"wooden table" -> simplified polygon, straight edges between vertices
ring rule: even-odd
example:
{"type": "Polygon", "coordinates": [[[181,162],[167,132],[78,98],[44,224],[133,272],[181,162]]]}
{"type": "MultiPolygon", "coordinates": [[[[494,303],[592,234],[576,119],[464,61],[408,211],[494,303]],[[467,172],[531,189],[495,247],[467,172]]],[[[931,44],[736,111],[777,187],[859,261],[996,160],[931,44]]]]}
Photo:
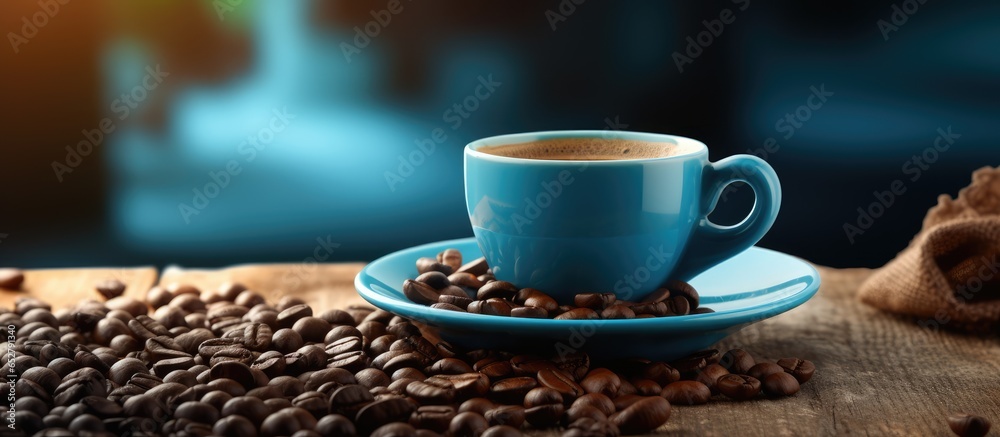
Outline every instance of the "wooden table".
{"type": "MultiPolygon", "coordinates": [[[[836,270],[820,267],[823,284],[816,297],[799,308],[747,328],[717,345],[720,350],[741,346],[760,359],[776,359],[788,356],[810,359],[818,366],[817,374],[796,396],[784,399],[743,402],[714,401],[706,405],[674,408],[672,417],[662,430],[671,435],[785,435],[789,436],[859,434],[870,435],[951,435],[946,423],[947,413],[960,410],[985,416],[1000,429],[1000,341],[995,337],[984,338],[922,329],[915,322],[891,316],[860,303],[855,297],[857,287],[871,272],[863,269],[836,270]]],[[[203,288],[215,287],[226,281],[239,281],[275,300],[284,294],[299,296],[320,310],[363,302],[353,289],[353,278],[363,264],[329,264],[325,265],[247,265],[218,270],[167,269],[160,274],[153,268],[36,270],[27,272],[23,292],[0,292],[0,305],[11,307],[16,296],[31,295],[45,299],[57,307],[71,305],[82,299],[98,297],[92,286],[99,280],[116,277],[129,284],[127,293],[137,296],[154,284],[187,283],[203,288]]],[[[550,430],[538,435],[558,435],[550,430]]]]}

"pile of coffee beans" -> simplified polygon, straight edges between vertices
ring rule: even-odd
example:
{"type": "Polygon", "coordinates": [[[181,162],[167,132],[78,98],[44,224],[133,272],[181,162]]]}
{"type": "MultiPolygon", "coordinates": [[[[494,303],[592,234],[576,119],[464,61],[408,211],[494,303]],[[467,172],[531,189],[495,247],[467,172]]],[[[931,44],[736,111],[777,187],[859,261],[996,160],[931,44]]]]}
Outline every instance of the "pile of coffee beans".
{"type": "Polygon", "coordinates": [[[576,319],[633,319],[708,313],[714,312],[709,308],[699,306],[699,295],[691,285],[680,281],[670,281],[639,302],[619,300],[614,293],[583,293],[575,295],[573,305],[561,305],[555,299],[541,291],[531,288],[520,288],[509,282],[496,280],[483,257],[463,265],[461,253],[455,249],[447,249],[437,255],[436,259],[427,257],[418,259],[416,265],[419,275],[415,278],[404,281],[403,290],[406,297],[416,303],[438,309],[488,315],[533,318],[576,319]]]}
{"type": "Polygon", "coordinates": [[[184,284],[150,289],[145,303],[122,294],[118,283],[101,283],[98,296],[114,298],[81,302],[73,308],[54,311],[46,302],[22,297],[13,310],[0,310],[0,325],[11,327],[0,361],[6,367],[0,389],[16,396],[12,406],[0,406],[0,414],[13,420],[15,430],[9,435],[60,436],[84,435],[269,437],[278,436],[515,436],[528,429],[557,428],[566,436],[609,436],[644,433],[662,426],[671,415],[671,405],[705,404],[717,394],[738,400],[794,395],[816,370],[811,362],[792,358],[760,363],[743,350],[707,351],[670,363],[637,359],[602,363],[581,352],[549,357],[513,354],[495,350],[460,350],[445,342],[432,342],[410,321],[381,310],[359,306],[316,312],[299,299],[287,296],[274,303],[236,283],[214,290],[201,290],[184,284]]]}

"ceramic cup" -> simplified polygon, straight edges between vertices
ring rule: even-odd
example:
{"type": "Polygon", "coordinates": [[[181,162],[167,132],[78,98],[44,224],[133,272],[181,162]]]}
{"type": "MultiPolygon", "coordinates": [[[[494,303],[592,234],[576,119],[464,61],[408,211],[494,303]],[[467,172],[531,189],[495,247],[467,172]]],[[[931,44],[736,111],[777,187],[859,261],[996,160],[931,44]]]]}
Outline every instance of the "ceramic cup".
{"type": "Polygon", "coordinates": [[[586,292],[613,292],[622,300],[639,300],[670,279],[687,280],[752,246],[769,230],[778,213],[781,195],[778,177],[766,162],[752,155],[736,155],[712,163],[705,144],[689,138],[662,134],[616,131],[552,131],[495,136],[474,141],[465,147],[465,185],[468,210],[475,237],[495,276],[523,288],[536,288],[556,298],[561,303],[571,303],[574,294],[586,292]],[[617,139],[672,143],[685,153],[665,157],[607,160],[558,160],[517,158],[480,152],[485,147],[564,138],[617,139]],[[732,226],[720,226],[707,219],[727,184],[743,180],[753,189],[756,199],[752,210],[742,222],[732,226]]]}

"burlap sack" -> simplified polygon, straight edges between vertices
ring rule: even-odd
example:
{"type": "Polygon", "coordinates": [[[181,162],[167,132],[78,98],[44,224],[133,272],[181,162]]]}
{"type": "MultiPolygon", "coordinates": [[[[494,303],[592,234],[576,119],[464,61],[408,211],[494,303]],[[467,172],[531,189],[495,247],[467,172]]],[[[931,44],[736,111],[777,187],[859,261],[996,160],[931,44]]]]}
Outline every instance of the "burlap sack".
{"type": "Polygon", "coordinates": [[[961,191],[956,200],[942,194],[936,207],[931,208],[926,217],[921,231],[899,255],[871,276],[860,288],[859,295],[863,302],[889,312],[916,317],[919,325],[929,329],[948,328],[976,332],[993,331],[1000,328],[1000,168],[986,168],[975,171],[972,184],[961,191]]]}

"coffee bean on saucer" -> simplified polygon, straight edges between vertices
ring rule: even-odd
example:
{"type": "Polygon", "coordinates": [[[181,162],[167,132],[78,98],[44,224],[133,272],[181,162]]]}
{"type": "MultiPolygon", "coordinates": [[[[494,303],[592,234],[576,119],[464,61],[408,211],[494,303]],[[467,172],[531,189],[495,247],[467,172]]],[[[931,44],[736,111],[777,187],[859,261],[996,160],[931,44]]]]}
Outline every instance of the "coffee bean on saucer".
{"type": "Polygon", "coordinates": [[[514,284],[504,281],[494,281],[481,286],[477,292],[477,299],[482,300],[486,300],[492,298],[509,299],[513,299],[519,290],[514,284]]]}
{"type": "Polygon", "coordinates": [[[456,271],[462,267],[462,256],[460,252],[456,249],[447,249],[437,255],[437,261],[446,265],[447,265],[456,271]]]}
{"type": "Polygon", "coordinates": [[[0,268],[0,288],[10,290],[18,290],[23,282],[24,280],[24,274],[20,269],[10,268],[0,268]]]}
{"type": "Polygon", "coordinates": [[[770,374],[763,380],[762,385],[764,392],[772,396],[791,396],[799,391],[800,385],[796,379],[790,374],[783,371],[770,374]]]}
{"type": "Polygon", "coordinates": [[[788,373],[795,377],[800,384],[804,383],[811,379],[815,371],[815,366],[811,361],[794,358],[784,358],[777,361],[777,365],[781,367],[788,373]]]}
{"type": "Polygon", "coordinates": [[[429,272],[439,272],[449,276],[451,274],[455,271],[449,266],[439,262],[433,258],[426,257],[417,259],[416,266],[419,274],[423,274],[429,272]]]}
{"type": "Polygon", "coordinates": [[[451,285],[447,275],[437,271],[430,271],[417,276],[416,281],[429,285],[435,290],[440,290],[451,285]]]}
{"type": "Polygon", "coordinates": [[[649,303],[638,303],[630,307],[637,316],[646,315],[656,317],[661,317],[669,314],[669,310],[667,306],[664,302],[653,302],[649,303]]]}
{"type": "Polygon", "coordinates": [[[432,308],[451,311],[462,312],[466,312],[465,309],[455,305],[454,304],[438,302],[430,305],[431,309],[432,308]]]}
{"type": "Polygon", "coordinates": [[[561,313],[553,319],[564,320],[586,320],[599,319],[600,315],[592,309],[588,308],[574,308],[574,309],[561,313]]]}
{"type": "Polygon", "coordinates": [[[489,269],[489,267],[484,256],[464,264],[456,270],[456,272],[463,273],[468,273],[477,276],[483,275],[487,273],[489,269]]]}
{"type": "Polygon", "coordinates": [[[601,313],[601,318],[608,319],[631,319],[635,317],[634,311],[626,305],[618,304],[614,304],[604,309],[601,313]]]}
{"type": "Polygon", "coordinates": [[[670,291],[670,297],[674,297],[681,296],[688,300],[691,308],[696,308],[699,306],[700,302],[699,294],[694,287],[687,283],[682,281],[671,280],[662,286],[670,291]]]}
{"type": "Polygon", "coordinates": [[[761,382],[755,378],[745,375],[734,374],[730,373],[722,376],[718,378],[716,385],[718,392],[726,396],[735,400],[747,400],[755,397],[761,392],[761,382]]]}
{"type": "Polygon", "coordinates": [[[523,318],[548,318],[548,311],[542,308],[537,307],[523,306],[525,307],[512,308],[510,316],[514,317],[523,318]]]}
{"type": "Polygon", "coordinates": [[[429,285],[424,283],[408,279],[403,284],[404,294],[407,298],[415,303],[423,305],[430,305],[438,302],[439,296],[439,292],[429,285]]]}
{"type": "Polygon", "coordinates": [[[713,313],[716,311],[712,309],[707,307],[699,307],[697,308],[692,310],[690,314],[706,314],[713,313]]]}
{"type": "Polygon", "coordinates": [[[106,299],[111,299],[122,295],[125,290],[126,286],[124,283],[117,279],[109,279],[97,283],[95,288],[100,295],[106,299]]]}
{"type": "Polygon", "coordinates": [[[720,364],[734,374],[748,374],[749,371],[756,363],[753,357],[747,352],[742,349],[733,349],[726,352],[720,360],[720,364]]]}
{"type": "Polygon", "coordinates": [[[767,376],[776,373],[782,373],[786,370],[780,366],[774,363],[766,362],[762,362],[756,364],[750,368],[747,374],[761,381],[765,380],[767,376]]]}
{"type": "Polygon", "coordinates": [[[448,276],[449,282],[453,285],[469,289],[474,291],[479,289],[485,284],[474,275],[466,272],[457,272],[448,276]]]}
{"type": "Polygon", "coordinates": [[[950,428],[956,435],[964,437],[981,437],[987,435],[991,427],[990,421],[985,418],[979,416],[962,413],[950,414],[947,420],[950,428]]]}
{"type": "Polygon", "coordinates": [[[667,305],[667,315],[674,316],[686,315],[690,313],[690,303],[684,296],[672,296],[662,302],[667,305]]]}
{"type": "Polygon", "coordinates": [[[613,293],[582,293],[574,296],[574,303],[577,307],[588,308],[595,310],[601,310],[615,303],[617,299],[616,295],[613,293]]]}
{"type": "Polygon", "coordinates": [[[485,300],[480,300],[474,301],[467,306],[467,311],[471,313],[500,316],[510,316],[512,308],[510,303],[505,300],[497,298],[492,298],[485,300]]]}
{"type": "Polygon", "coordinates": [[[457,286],[452,285],[439,290],[438,290],[441,296],[453,296],[459,298],[468,298],[469,294],[462,288],[457,286]]]}
{"type": "Polygon", "coordinates": [[[704,384],[697,381],[684,380],[671,383],[665,386],[661,392],[661,396],[674,405],[697,405],[707,403],[711,397],[711,390],[704,384]]]}
{"type": "Polygon", "coordinates": [[[531,288],[525,288],[518,291],[513,300],[520,305],[536,307],[542,308],[549,312],[557,310],[559,306],[556,300],[550,296],[538,290],[531,288]]]}

